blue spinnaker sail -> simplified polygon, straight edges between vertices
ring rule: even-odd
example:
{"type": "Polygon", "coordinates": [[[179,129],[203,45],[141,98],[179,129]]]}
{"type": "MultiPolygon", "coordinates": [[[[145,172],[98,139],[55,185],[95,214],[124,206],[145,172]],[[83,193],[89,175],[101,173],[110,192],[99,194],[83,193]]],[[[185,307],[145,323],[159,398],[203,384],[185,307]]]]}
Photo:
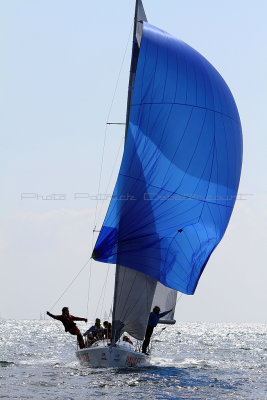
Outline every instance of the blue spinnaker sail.
{"type": "Polygon", "coordinates": [[[167,286],[187,294],[193,294],[201,274],[211,254],[222,238],[227,227],[235,202],[239,183],[242,160],[242,134],[239,116],[232,94],[222,77],[206,59],[188,45],[156,27],[144,22],[143,32],[133,93],[125,149],[113,196],[92,256],[98,261],[117,264],[143,272],[167,286]]]}

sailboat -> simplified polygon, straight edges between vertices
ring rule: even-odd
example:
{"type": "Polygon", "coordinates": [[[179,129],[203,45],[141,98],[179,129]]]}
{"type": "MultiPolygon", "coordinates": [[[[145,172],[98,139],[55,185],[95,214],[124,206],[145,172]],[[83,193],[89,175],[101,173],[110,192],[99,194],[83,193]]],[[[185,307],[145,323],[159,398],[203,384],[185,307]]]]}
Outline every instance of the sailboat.
{"type": "Polygon", "coordinates": [[[226,83],[214,67],[199,53],[187,44],[164,31],[148,23],[141,0],[136,0],[133,40],[126,119],[125,146],[118,177],[105,219],[94,248],[92,256],[97,262],[116,264],[111,342],[109,346],[100,345],[77,350],[76,355],[81,364],[97,367],[124,367],[145,365],[149,360],[149,356],[133,349],[122,347],[119,339],[125,332],[141,342],[144,338],[150,312],[156,304],[163,311],[173,309],[160,323],[173,324],[177,292],[193,295],[208,260],[224,235],[232,213],[238,191],[242,162],[242,131],[238,111],[233,97],[226,83]]]}

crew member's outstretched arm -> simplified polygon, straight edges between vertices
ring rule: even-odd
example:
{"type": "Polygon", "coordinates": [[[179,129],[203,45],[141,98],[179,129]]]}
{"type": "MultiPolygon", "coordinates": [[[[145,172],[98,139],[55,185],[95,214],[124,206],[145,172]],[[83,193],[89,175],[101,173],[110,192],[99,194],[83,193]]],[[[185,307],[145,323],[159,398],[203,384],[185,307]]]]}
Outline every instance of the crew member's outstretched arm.
{"type": "Polygon", "coordinates": [[[85,318],[83,318],[72,316],[72,320],[77,321],[82,321],[87,322],[87,319],[85,318]]]}
{"type": "Polygon", "coordinates": [[[166,311],[158,315],[159,317],[160,318],[161,318],[166,315],[172,311],[172,309],[168,311],[166,311]]]}
{"type": "Polygon", "coordinates": [[[48,310],[47,312],[47,315],[54,319],[60,320],[61,315],[60,317],[60,315],[55,315],[51,314],[48,310]]]}

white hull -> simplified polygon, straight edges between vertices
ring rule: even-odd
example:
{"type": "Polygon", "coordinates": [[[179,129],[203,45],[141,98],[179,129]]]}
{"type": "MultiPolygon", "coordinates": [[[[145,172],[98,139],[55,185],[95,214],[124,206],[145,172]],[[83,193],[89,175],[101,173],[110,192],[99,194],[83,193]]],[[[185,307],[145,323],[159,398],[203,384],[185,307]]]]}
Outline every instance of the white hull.
{"type": "Polygon", "coordinates": [[[130,367],[145,366],[149,364],[149,356],[139,352],[124,349],[119,347],[103,346],[97,346],[88,348],[80,349],[76,351],[76,355],[81,365],[92,367],[106,367],[117,368],[130,367]]]}

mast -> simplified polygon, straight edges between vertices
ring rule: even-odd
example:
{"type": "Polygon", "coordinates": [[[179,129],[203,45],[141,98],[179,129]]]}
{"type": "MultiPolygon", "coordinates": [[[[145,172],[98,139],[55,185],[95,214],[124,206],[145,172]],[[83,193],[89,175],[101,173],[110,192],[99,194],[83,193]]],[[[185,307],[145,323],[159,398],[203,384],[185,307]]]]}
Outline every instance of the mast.
{"type": "Polygon", "coordinates": [[[142,35],[143,26],[142,22],[144,21],[147,22],[147,20],[143,5],[141,0],[136,0],[135,12],[134,23],[133,35],[132,54],[130,70],[128,90],[127,108],[126,115],[125,141],[126,139],[129,121],[130,110],[132,99],[133,90],[137,67],[139,53],[142,35]]]}
{"type": "MultiPolygon", "coordinates": [[[[128,91],[127,105],[126,116],[125,139],[126,140],[129,122],[130,111],[132,99],[134,85],[137,67],[143,28],[143,21],[147,21],[146,15],[143,7],[142,0],[136,0],[134,22],[133,34],[132,53],[131,64],[130,69],[128,91]]],[[[115,307],[117,296],[118,277],[119,271],[119,266],[117,263],[116,267],[115,276],[114,297],[113,302],[112,325],[112,332],[111,343],[113,347],[120,336],[119,335],[121,329],[120,322],[115,320],[115,307]]]]}

